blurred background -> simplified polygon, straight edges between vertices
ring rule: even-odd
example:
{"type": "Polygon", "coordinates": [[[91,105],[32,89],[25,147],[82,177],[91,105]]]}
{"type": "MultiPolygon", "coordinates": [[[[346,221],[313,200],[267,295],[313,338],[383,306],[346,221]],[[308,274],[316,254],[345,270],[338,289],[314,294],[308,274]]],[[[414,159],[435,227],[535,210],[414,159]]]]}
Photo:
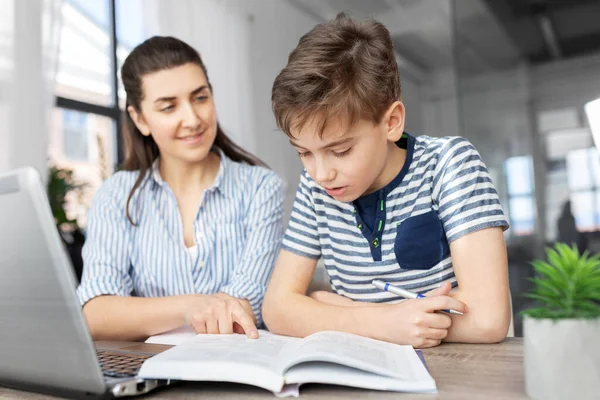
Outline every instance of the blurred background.
{"type": "Polygon", "coordinates": [[[230,137],[268,163],[287,183],[286,221],[290,211],[302,165],[284,134],[277,132],[270,106],[270,86],[302,34],[343,10],[358,18],[375,17],[387,26],[395,43],[407,113],[407,132],[433,136],[462,135],[474,143],[487,164],[512,227],[506,232],[516,335],[522,334],[519,312],[528,303],[523,294],[533,273],[530,261],[543,255],[544,247],[558,240],[576,244],[583,250],[600,251],[600,164],[597,148],[600,131],[600,1],[591,0],[0,0],[0,173],[24,165],[33,165],[47,176],[52,208],[78,273],[81,267],[80,248],[85,239],[86,213],[96,189],[124,160],[120,119],[125,101],[118,70],[132,48],[154,34],[178,36],[199,50],[206,64],[215,93],[220,122],[230,137]]]}

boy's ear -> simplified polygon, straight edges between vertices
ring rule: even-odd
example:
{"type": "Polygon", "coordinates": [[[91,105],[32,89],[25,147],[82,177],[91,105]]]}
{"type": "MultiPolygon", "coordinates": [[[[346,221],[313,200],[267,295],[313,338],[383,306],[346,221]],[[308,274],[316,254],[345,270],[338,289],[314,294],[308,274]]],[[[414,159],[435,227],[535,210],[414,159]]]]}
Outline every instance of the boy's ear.
{"type": "Polygon", "coordinates": [[[131,105],[127,107],[127,111],[129,114],[134,123],[140,132],[145,136],[149,136],[151,132],[141,113],[138,113],[133,106],[131,106],[131,105]]]}
{"type": "Polygon", "coordinates": [[[405,107],[401,101],[396,101],[390,106],[384,116],[383,123],[384,121],[386,133],[388,140],[395,142],[399,140],[404,132],[405,118],[405,107]]]}

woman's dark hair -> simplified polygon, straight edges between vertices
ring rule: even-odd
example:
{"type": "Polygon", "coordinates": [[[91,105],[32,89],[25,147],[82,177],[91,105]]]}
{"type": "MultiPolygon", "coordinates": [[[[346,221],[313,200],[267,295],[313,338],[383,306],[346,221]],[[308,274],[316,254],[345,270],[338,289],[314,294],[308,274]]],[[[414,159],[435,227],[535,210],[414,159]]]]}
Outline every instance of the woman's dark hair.
{"type": "MultiPolygon", "coordinates": [[[[154,36],[140,44],[128,55],[121,69],[121,75],[127,98],[126,105],[133,107],[139,114],[141,110],[140,105],[144,95],[142,89],[142,80],[145,75],[191,63],[198,65],[203,71],[206,76],[209,88],[212,93],[212,87],[208,78],[207,70],[198,52],[186,43],[178,39],[171,37],[154,36]]],[[[139,171],[139,175],[128,197],[126,205],[127,218],[133,225],[137,226],[130,216],[130,202],[135,192],[143,183],[159,154],[159,149],[151,135],[146,137],[139,131],[128,112],[125,112],[124,140],[125,144],[125,160],[121,170],[132,171],[139,171]]],[[[266,166],[262,161],[238,146],[225,134],[217,122],[217,131],[213,147],[221,150],[233,161],[256,165],[266,166]]]]}

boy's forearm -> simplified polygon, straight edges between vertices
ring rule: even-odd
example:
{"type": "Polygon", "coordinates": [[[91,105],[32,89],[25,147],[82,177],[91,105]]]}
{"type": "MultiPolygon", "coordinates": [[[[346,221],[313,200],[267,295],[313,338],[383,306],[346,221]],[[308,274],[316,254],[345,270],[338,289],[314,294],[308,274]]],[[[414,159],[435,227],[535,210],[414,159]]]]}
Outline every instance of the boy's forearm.
{"type": "MultiPolygon", "coordinates": [[[[451,342],[478,343],[493,343],[502,341],[505,337],[510,321],[510,310],[504,312],[483,310],[483,308],[477,306],[473,306],[474,311],[471,311],[463,316],[459,316],[451,315],[452,320],[452,324],[444,341],[451,342]]],[[[348,307],[362,307],[385,306],[385,304],[377,303],[364,303],[350,300],[350,299],[328,292],[314,292],[311,297],[321,303],[326,304],[348,307]]],[[[462,296],[459,289],[450,295],[460,300],[462,296]]]]}
{"type": "Polygon", "coordinates": [[[329,330],[351,333],[363,336],[371,337],[373,333],[368,330],[369,324],[365,322],[369,317],[369,307],[360,307],[355,304],[351,307],[338,305],[332,305],[317,301],[305,295],[291,293],[282,298],[272,301],[266,297],[263,309],[263,318],[270,331],[279,334],[298,337],[304,337],[317,332],[329,330]]]}
{"type": "Polygon", "coordinates": [[[331,292],[322,291],[318,291],[310,294],[311,298],[319,302],[326,304],[342,306],[351,307],[364,307],[383,306],[388,305],[384,303],[379,303],[365,302],[355,301],[348,298],[331,292]]]}

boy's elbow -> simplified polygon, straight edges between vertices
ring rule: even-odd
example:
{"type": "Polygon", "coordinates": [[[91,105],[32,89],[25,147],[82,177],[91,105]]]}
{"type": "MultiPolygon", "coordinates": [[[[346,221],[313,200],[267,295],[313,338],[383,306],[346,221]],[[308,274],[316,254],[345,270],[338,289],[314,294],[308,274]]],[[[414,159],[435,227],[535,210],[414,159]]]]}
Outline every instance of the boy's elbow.
{"type": "Polygon", "coordinates": [[[501,342],[506,338],[510,324],[510,319],[501,319],[487,318],[479,321],[475,330],[478,337],[474,338],[477,343],[497,343],[501,342]]]}
{"type": "Polygon", "coordinates": [[[465,294],[465,303],[470,305],[468,313],[461,317],[456,317],[457,327],[456,331],[449,334],[451,341],[470,343],[498,343],[503,341],[507,335],[510,327],[512,316],[510,298],[499,300],[485,299],[478,301],[473,300],[472,297],[465,294]]]}

